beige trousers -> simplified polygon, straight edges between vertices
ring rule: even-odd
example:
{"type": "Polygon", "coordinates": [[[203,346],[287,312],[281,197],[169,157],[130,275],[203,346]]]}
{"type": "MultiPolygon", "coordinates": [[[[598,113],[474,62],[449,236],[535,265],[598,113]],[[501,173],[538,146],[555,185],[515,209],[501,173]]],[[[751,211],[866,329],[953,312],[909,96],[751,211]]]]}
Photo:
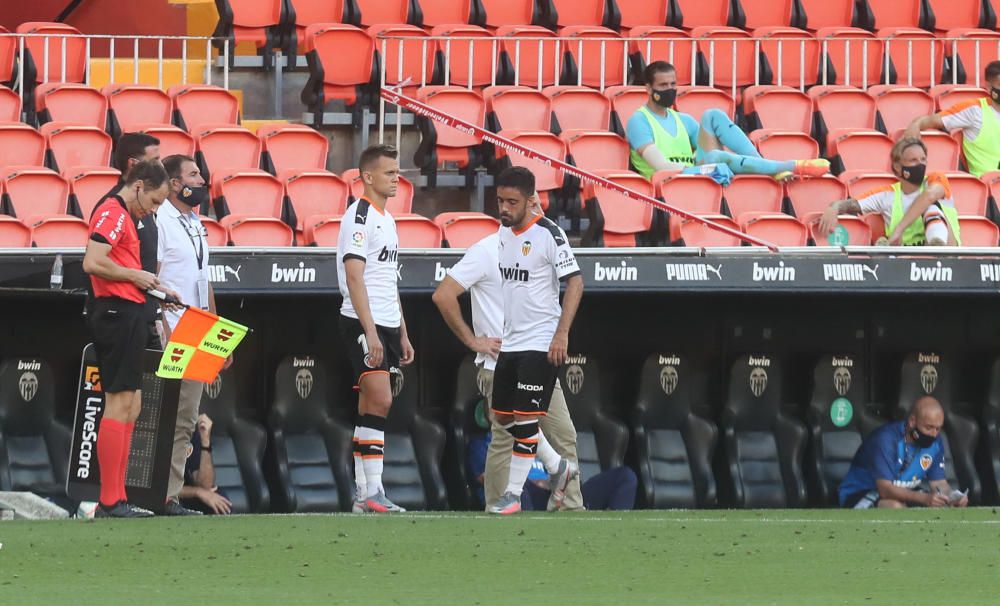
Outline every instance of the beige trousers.
{"type": "MultiPolygon", "coordinates": [[[[564,458],[577,460],[576,440],[577,436],[560,383],[557,379],[548,410],[548,414],[540,418],[540,429],[555,450],[564,458]]],[[[507,487],[513,440],[513,436],[493,421],[491,414],[492,438],[487,454],[484,491],[487,506],[500,498],[507,487]]],[[[579,476],[569,483],[562,510],[580,510],[584,509],[579,476]]],[[[492,409],[492,397],[493,371],[480,367],[477,380],[481,394],[486,398],[487,409],[492,409]]],[[[548,510],[554,510],[554,501],[550,498],[548,510]]]]}
{"type": "Polygon", "coordinates": [[[168,482],[167,499],[173,499],[178,497],[184,482],[184,473],[189,447],[199,414],[200,404],[205,383],[189,380],[182,380],[178,405],[172,455],[170,476],[168,482]]]}

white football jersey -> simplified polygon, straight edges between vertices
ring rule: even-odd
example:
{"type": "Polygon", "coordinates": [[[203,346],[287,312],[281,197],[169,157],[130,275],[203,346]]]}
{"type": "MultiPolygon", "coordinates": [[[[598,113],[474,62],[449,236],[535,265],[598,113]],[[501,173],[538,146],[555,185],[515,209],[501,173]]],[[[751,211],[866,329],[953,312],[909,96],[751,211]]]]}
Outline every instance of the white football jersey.
{"type": "Polygon", "coordinates": [[[581,272],[564,232],[551,220],[540,215],[522,231],[516,232],[509,228],[500,228],[499,267],[502,280],[504,326],[501,351],[548,351],[562,311],[559,299],[561,281],[581,272]]]}
{"type": "Polygon", "coordinates": [[[394,220],[387,210],[380,210],[365,199],[360,199],[349,206],[342,219],[337,248],[337,266],[339,289],[343,297],[341,314],[357,319],[358,315],[353,305],[348,291],[344,261],[351,258],[365,261],[364,280],[367,291],[370,309],[374,322],[378,325],[394,329],[401,325],[401,312],[398,299],[397,280],[397,262],[399,242],[394,220]]]}
{"type": "MultiPolygon", "coordinates": [[[[449,275],[471,294],[473,332],[478,337],[483,336],[501,338],[503,333],[503,301],[501,277],[498,267],[499,245],[499,234],[491,234],[470,247],[460,261],[449,270],[449,275]]],[[[476,364],[483,364],[486,369],[491,370],[495,369],[496,359],[479,352],[476,358],[476,364]]]]}

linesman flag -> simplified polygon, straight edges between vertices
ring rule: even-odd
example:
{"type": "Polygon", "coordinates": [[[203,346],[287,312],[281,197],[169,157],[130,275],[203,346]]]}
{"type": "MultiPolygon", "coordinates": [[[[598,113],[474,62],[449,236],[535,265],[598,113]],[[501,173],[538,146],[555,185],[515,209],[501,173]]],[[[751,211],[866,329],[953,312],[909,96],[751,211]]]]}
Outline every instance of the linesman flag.
{"type": "Polygon", "coordinates": [[[247,327],[200,309],[188,307],[171,335],[155,375],[168,379],[189,379],[207,383],[211,383],[222,369],[225,361],[242,341],[248,332],[247,327]]]}

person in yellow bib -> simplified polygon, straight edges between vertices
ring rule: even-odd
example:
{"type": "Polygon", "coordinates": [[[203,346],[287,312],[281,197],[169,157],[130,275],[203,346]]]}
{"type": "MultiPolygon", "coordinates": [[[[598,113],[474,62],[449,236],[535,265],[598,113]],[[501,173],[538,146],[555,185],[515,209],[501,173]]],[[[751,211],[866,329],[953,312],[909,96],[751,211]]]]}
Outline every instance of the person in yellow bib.
{"type": "Polygon", "coordinates": [[[988,88],[988,96],[959,103],[940,112],[915,119],[906,130],[905,136],[919,138],[920,131],[933,129],[949,131],[961,130],[963,135],[962,145],[968,171],[978,177],[988,172],[1000,169],[1000,61],[992,61],[985,67],[985,81],[988,88]]]}
{"type": "Polygon", "coordinates": [[[838,215],[877,213],[882,214],[887,230],[878,244],[914,246],[922,245],[941,246],[946,245],[961,246],[958,218],[947,177],[941,173],[926,174],[927,150],[923,142],[915,138],[903,138],[893,146],[891,153],[893,174],[900,180],[893,185],[875,188],[858,199],[853,198],[832,202],[820,220],[819,233],[827,236],[837,227],[838,215]]]}
{"type": "Polygon", "coordinates": [[[763,158],[741,129],[732,122],[724,111],[712,108],[705,111],[700,123],[691,116],[673,109],[677,94],[677,78],[675,69],[670,63],[655,60],[644,69],[644,76],[649,99],[627,122],[626,134],[631,150],[631,162],[636,171],[649,180],[657,170],[681,170],[686,174],[707,174],[723,185],[728,185],[734,174],[757,174],[770,175],[780,179],[792,176],[821,176],[829,172],[829,163],[826,159],[776,161],[763,158]]]}

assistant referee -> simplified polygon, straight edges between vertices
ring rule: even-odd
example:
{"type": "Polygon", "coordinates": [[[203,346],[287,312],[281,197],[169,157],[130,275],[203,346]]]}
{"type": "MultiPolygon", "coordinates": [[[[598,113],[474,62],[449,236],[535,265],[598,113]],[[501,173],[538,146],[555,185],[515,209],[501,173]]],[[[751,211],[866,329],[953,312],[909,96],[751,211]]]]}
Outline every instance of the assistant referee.
{"type": "Polygon", "coordinates": [[[99,205],[91,218],[88,242],[82,267],[90,277],[95,297],[90,322],[105,399],[105,408],[98,432],[96,448],[101,481],[100,502],[94,517],[149,517],[153,512],[128,504],[125,486],[125,476],[134,425],[140,411],[141,397],[142,360],[148,337],[144,309],[146,298],[145,292],[156,287],[176,298],[176,293],[161,287],[156,276],[142,269],[139,240],[135,221],[155,212],[168,195],[167,173],[158,160],[138,162],[127,173],[122,188],[99,205]]]}

